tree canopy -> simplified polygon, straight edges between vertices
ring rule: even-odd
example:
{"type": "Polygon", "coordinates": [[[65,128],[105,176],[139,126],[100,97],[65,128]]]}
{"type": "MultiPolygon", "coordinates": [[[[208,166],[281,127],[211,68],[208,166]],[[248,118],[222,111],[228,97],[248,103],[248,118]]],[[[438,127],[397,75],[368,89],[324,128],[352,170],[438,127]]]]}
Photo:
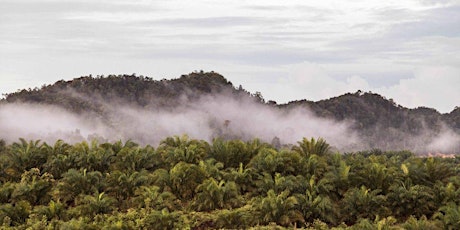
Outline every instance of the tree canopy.
{"type": "Polygon", "coordinates": [[[332,151],[324,139],[305,138],[296,145],[279,149],[258,140],[245,141],[216,139],[211,143],[182,136],[168,137],[158,146],[141,146],[131,141],[110,143],[86,142],[71,144],[59,141],[51,145],[40,141],[27,141],[23,139],[11,144],[5,144],[0,151],[0,224],[3,229],[220,229],[232,228],[279,229],[287,228],[324,229],[330,228],[339,229],[457,229],[460,221],[459,209],[460,199],[460,158],[420,157],[408,151],[390,152],[375,150],[341,154],[332,151]]]}

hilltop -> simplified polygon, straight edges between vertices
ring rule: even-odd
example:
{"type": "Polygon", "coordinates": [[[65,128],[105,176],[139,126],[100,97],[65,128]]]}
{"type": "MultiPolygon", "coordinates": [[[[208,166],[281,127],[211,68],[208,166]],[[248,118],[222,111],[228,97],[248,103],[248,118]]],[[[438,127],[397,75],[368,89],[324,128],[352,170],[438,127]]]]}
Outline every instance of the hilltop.
{"type": "Polygon", "coordinates": [[[307,109],[320,118],[329,119],[338,122],[349,122],[354,130],[358,131],[360,137],[366,139],[369,144],[367,148],[375,148],[390,149],[395,146],[399,148],[416,148],[419,143],[428,142],[447,130],[456,134],[460,134],[460,107],[444,115],[434,109],[423,107],[412,109],[401,106],[392,100],[371,92],[360,92],[350,93],[320,101],[300,100],[278,105],[275,101],[265,101],[260,93],[251,93],[245,90],[242,86],[236,87],[223,76],[215,72],[195,72],[169,80],[154,80],[148,77],[132,75],[86,76],[67,81],[62,80],[50,85],[45,85],[40,88],[26,89],[7,95],[1,102],[6,104],[18,102],[46,105],[55,105],[76,113],[90,112],[99,115],[103,120],[107,115],[108,107],[120,104],[155,110],[171,110],[179,106],[196,101],[204,97],[218,95],[237,100],[250,101],[255,103],[259,106],[273,108],[277,110],[287,112],[302,108],[307,109]]]}

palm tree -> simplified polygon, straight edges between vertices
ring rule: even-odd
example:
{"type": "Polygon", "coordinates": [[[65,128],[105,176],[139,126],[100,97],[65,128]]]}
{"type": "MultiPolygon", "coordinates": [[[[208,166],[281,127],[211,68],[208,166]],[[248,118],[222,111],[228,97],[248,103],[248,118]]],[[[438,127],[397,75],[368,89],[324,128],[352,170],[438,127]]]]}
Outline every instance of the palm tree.
{"type": "Polygon", "coordinates": [[[431,221],[426,218],[426,216],[423,216],[419,219],[417,219],[412,216],[406,221],[406,222],[401,225],[402,228],[408,230],[418,230],[422,229],[427,230],[433,230],[442,229],[442,226],[436,221],[431,221]]]}
{"type": "Polygon", "coordinates": [[[152,211],[139,221],[139,229],[156,229],[160,230],[177,229],[186,229],[186,225],[185,225],[183,216],[180,213],[176,212],[169,212],[168,210],[164,209],[160,211],[152,211]]]}
{"type": "Polygon", "coordinates": [[[272,222],[285,226],[291,226],[298,222],[304,222],[303,216],[296,208],[298,201],[296,197],[290,195],[290,191],[284,191],[279,194],[275,194],[274,190],[268,190],[266,197],[261,198],[257,197],[253,199],[252,203],[261,220],[261,224],[266,224],[272,222]]]}
{"type": "Polygon", "coordinates": [[[38,210],[33,211],[40,215],[46,216],[47,220],[58,219],[65,219],[66,217],[66,210],[65,205],[58,201],[58,202],[51,200],[47,206],[39,206],[38,210]]]}
{"type": "Polygon", "coordinates": [[[69,151],[73,158],[74,157],[77,168],[85,168],[92,171],[107,172],[113,160],[115,153],[110,149],[101,147],[98,143],[94,138],[89,145],[87,141],[75,144],[69,151]]]}
{"type": "Polygon", "coordinates": [[[239,193],[236,184],[233,182],[218,181],[213,178],[208,178],[201,183],[196,189],[197,193],[194,200],[193,205],[199,211],[209,211],[217,209],[226,208],[232,208],[238,206],[241,202],[239,198],[239,193]]]}
{"type": "Polygon", "coordinates": [[[10,149],[7,152],[7,156],[9,164],[7,171],[10,175],[18,179],[23,172],[28,170],[32,168],[38,168],[42,171],[44,163],[47,161],[49,151],[47,144],[41,144],[41,140],[31,141],[27,142],[25,139],[21,138],[19,143],[16,142],[12,144],[10,149]]]}
{"type": "Polygon", "coordinates": [[[309,157],[310,155],[315,154],[321,156],[323,156],[330,153],[331,149],[330,145],[323,139],[319,137],[316,141],[313,137],[309,141],[307,138],[303,138],[302,141],[298,141],[298,146],[295,146],[291,149],[301,154],[305,157],[309,157]]]}
{"type": "Polygon", "coordinates": [[[256,176],[255,172],[254,172],[253,168],[245,168],[241,162],[239,166],[237,169],[233,168],[224,173],[224,179],[228,181],[234,181],[238,187],[241,194],[246,194],[244,193],[249,192],[255,189],[254,180],[256,176]]]}
{"type": "Polygon", "coordinates": [[[13,204],[8,203],[10,204],[1,205],[0,208],[0,216],[4,216],[3,221],[5,221],[5,216],[8,217],[11,222],[12,226],[18,226],[24,223],[25,223],[31,212],[32,208],[30,204],[26,201],[23,200],[13,204]]]}
{"type": "Polygon", "coordinates": [[[296,193],[304,191],[306,186],[305,184],[306,180],[302,175],[295,176],[291,175],[285,176],[277,172],[274,177],[267,173],[263,173],[255,182],[257,189],[257,193],[252,195],[259,195],[266,194],[270,190],[274,190],[276,194],[286,190],[292,193],[296,193]]]}
{"type": "Polygon", "coordinates": [[[387,168],[385,165],[378,163],[367,162],[362,169],[358,170],[357,173],[354,173],[353,178],[357,181],[353,184],[360,185],[364,185],[372,190],[380,189],[384,195],[386,194],[395,179],[394,175],[395,175],[397,170],[394,168],[387,168]]]}
{"type": "Polygon", "coordinates": [[[161,189],[157,186],[142,186],[137,188],[135,192],[134,202],[138,208],[142,208],[160,210],[166,209],[171,211],[172,210],[176,210],[180,208],[180,204],[177,199],[175,195],[170,192],[166,191],[161,192],[161,189]]]}
{"type": "Polygon", "coordinates": [[[311,223],[318,219],[331,224],[335,224],[338,215],[337,208],[329,197],[326,195],[328,190],[329,190],[331,185],[325,184],[325,180],[319,180],[318,182],[314,176],[309,179],[307,187],[304,193],[297,193],[293,195],[297,198],[299,203],[298,207],[302,213],[305,221],[311,223]]]}
{"type": "Polygon", "coordinates": [[[246,205],[246,206],[239,208],[233,209],[227,210],[229,209],[223,209],[218,211],[217,214],[216,222],[217,228],[228,229],[247,229],[254,224],[254,217],[250,205],[246,205]]]}
{"type": "Polygon", "coordinates": [[[50,192],[52,188],[54,181],[53,176],[47,172],[42,174],[38,168],[33,168],[28,171],[24,172],[21,177],[21,182],[16,185],[11,195],[11,198],[13,202],[21,200],[27,200],[32,205],[44,204],[48,203],[51,198],[50,192]]]}
{"type": "Polygon", "coordinates": [[[11,198],[13,191],[14,191],[17,184],[18,183],[7,182],[6,183],[2,183],[0,187],[0,203],[9,203],[11,202],[11,198]]]}
{"type": "Polygon", "coordinates": [[[423,185],[429,186],[433,186],[437,181],[446,182],[450,177],[454,175],[453,168],[449,166],[439,158],[430,157],[425,159],[419,158],[413,158],[408,161],[405,164],[408,169],[408,174],[413,183],[423,185]]]}
{"type": "Polygon", "coordinates": [[[307,157],[302,157],[301,159],[299,172],[303,175],[311,177],[312,176],[314,176],[318,178],[323,177],[327,169],[328,164],[327,163],[325,157],[321,157],[315,154],[313,154],[307,157]]]}
{"type": "Polygon", "coordinates": [[[88,172],[87,169],[81,169],[78,171],[74,169],[70,169],[69,171],[63,174],[63,178],[59,181],[56,187],[57,188],[54,194],[56,200],[61,201],[65,203],[69,203],[73,204],[75,202],[75,198],[80,194],[90,194],[98,192],[102,189],[103,185],[103,177],[101,173],[97,171],[92,171],[88,172]]]}
{"type": "Polygon", "coordinates": [[[128,143],[122,147],[117,151],[115,157],[114,162],[111,166],[111,169],[114,170],[127,171],[125,170],[134,171],[140,171],[144,169],[147,170],[153,170],[159,167],[164,163],[160,155],[156,152],[154,148],[150,146],[147,146],[143,148],[136,146],[128,145],[128,143]]]}
{"type": "Polygon", "coordinates": [[[446,184],[446,185],[439,181],[434,185],[436,199],[438,204],[446,204],[450,202],[453,202],[457,204],[460,204],[460,186],[454,182],[450,182],[446,184]]]}
{"type": "Polygon", "coordinates": [[[427,185],[434,185],[437,181],[446,182],[450,177],[454,175],[453,167],[449,167],[449,165],[441,160],[443,158],[437,158],[429,157],[431,158],[427,158],[424,164],[424,169],[425,167],[427,177],[426,180],[429,184],[427,185]]]}
{"type": "Polygon", "coordinates": [[[192,163],[197,164],[207,156],[210,151],[210,147],[208,143],[203,141],[193,140],[189,140],[188,136],[185,135],[181,137],[176,136],[174,137],[169,137],[162,141],[160,145],[157,150],[163,158],[165,162],[169,163],[171,167],[178,163],[182,161],[188,163],[192,163]]]}
{"type": "Polygon", "coordinates": [[[434,215],[434,218],[440,220],[444,226],[444,229],[454,230],[455,229],[460,229],[460,208],[457,204],[453,203],[449,203],[449,204],[440,208],[438,212],[434,215]]]}
{"type": "Polygon", "coordinates": [[[392,211],[394,216],[399,219],[406,219],[411,215],[417,218],[419,218],[424,215],[430,218],[437,209],[437,206],[435,202],[435,197],[432,188],[422,185],[413,185],[410,180],[406,180],[406,181],[391,185],[388,195],[387,196],[388,205],[392,211]]]}
{"type": "Polygon", "coordinates": [[[51,150],[52,154],[51,154],[46,162],[43,166],[45,172],[51,173],[55,179],[60,179],[63,173],[67,172],[71,168],[76,168],[76,155],[69,154],[73,146],[66,143],[61,140],[57,140],[51,150]]]}
{"type": "Polygon", "coordinates": [[[204,180],[206,176],[206,172],[202,168],[197,165],[183,162],[180,162],[171,169],[169,173],[173,192],[175,193],[175,195],[183,199],[190,199],[194,196],[195,192],[195,188],[204,180]]]}
{"type": "Polygon", "coordinates": [[[244,142],[240,140],[232,140],[226,141],[220,138],[214,139],[211,147],[210,156],[218,161],[223,163],[225,168],[237,168],[240,163],[247,165],[253,156],[254,156],[263,148],[268,147],[268,145],[262,143],[257,139],[251,140],[253,141],[244,142]]]}
{"type": "Polygon", "coordinates": [[[71,147],[72,146],[66,143],[62,140],[57,140],[53,146],[51,148],[52,155],[67,154],[69,150],[71,147]]]}
{"type": "Polygon", "coordinates": [[[134,194],[135,190],[141,186],[148,184],[148,173],[144,170],[140,172],[124,173],[117,170],[113,172],[107,174],[106,179],[106,192],[110,195],[117,199],[120,205],[124,204],[128,205],[129,200],[134,194]]]}
{"type": "Polygon", "coordinates": [[[387,209],[385,206],[385,196],[378,194],[382,191],[378,190],[371,190],[365,187],[366,186],[361,186],[361,188],[353,188],[347,191],[343,199],[340,203],[342,214],[342,219],[346,224],[351,225],[355,224],[356,221],[360,219],[374,219],[377,217],[383,217],[387,215],[387,209]]]}
{"type": "Polygon", "coordinates": [[[350,181],[349,180],[349,173],[351,167],[347,165],[345,161],[342,160],[341,155],[337,154],[331,156],[331,162],[329,166],[328,172],[324,175],[324,179],[328,181],[332,186],[330,197],[336,200],[340,200],[343,197],[344,193],[348,190],[350,181]]]}
{"type": "Polygon", "coordinates": [[[303,171],[302,158],[300,154],[294,151],[284,150],[278,151],[274,149],[270,149],[266,148],[261,150],[257,155],[252,158],[248,166],[254,168],[258,172],[265,172],[275,176],[275,173],[280,173],[283,175],[295,175],[299,174],[303,171]]]}
{"type": "Polygon", "coordinates": [[[391,216],[385,218],[381,219],[378,217],[373,220],[365,219],[360,219],[360,220],[357,224],[353,225],[350,229],[355,230],[376,230],[374,229],[381,230],[398,230],[402,229],[397,226],[396,227],[397,219],[391,216]]]}
{"type": "Polygon", "coordinates": [[[150,175],[150,176],[152,180],[152,184],[159,187],[161,191],[167,190],[165,191],[171,191],[173,187],[172,183],[171,182],[170,174],[168,170],[161,168],[156,170],[150,175]]]}
{"type": "Polygon", "coordinates": [[[223,165],[222,163],[217,161],[213,158],[209,158],[207,159],[198,163],[199,167],[202,168],[203,171],[207,173],[207,177],[212,177],[218,180],[221,180],[223,176],[223,170],[222,172],[223,165]]]}
{"type": "Polygon", "coordinates": [[[107,196],[104,192],[100,193],[96,192],[92,195],[85,195],[80,199],[77,200],[76,204],[78,205],[76,209],[80,211],[80,215],[89,216],[93,216],[97,214],[102,214],[111,212],[113,209],[113,205],[116,201],[115,199],[109,196],[107,196]]]}

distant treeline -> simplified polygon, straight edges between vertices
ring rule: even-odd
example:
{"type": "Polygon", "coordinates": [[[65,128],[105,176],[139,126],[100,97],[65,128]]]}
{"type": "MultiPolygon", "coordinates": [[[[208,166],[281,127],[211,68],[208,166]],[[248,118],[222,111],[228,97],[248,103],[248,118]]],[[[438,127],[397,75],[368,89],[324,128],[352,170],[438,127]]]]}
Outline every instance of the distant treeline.
{"type": "MultiPolygon", "coordinates": [[[[203,96],[219,94],[238,99],[247,99],[288,112],[297,108],[307,108],[318,117],[332,119],[336,121],[348,121],[352,123],[354,129],[358,131],[363,141],[370,144],[369,148],[378,148],[386,150],[398,148],[424,152],[428,150],[416,148],[442,135],[447,129],[459,137],[460,133],[460,108],[456,107],[452,112],[443,115],[434,109],[423,107],[412,109],[405,108],[397,104],[392,100],[371,92],[361,92],[349,93],[336,97],[316,102],[305,100],[293,101],[286,104],[278,104],[274,101],[266,101],[260,92],[251,93],[245,90],[242,86],[236,87],[221,75],[214,72],[197,71],[171,80],[154,80],[148,77],[132,75],[86,76],[67,81],[62,80],[50,85],[45,85],[40,88],[22,90],[7,95],[0,103],[7,103],[22,102],[57,105],[77,113],[88,112],[94,112],[107,119],[104,108],[105,103],[122,103],[149,109],[165,110],[194,101],[203,96]]],[[[445,151],[460,153],[460,143],[445,151]]]]}
{"type": "Polygon", "coordinates": [[[85,142],[70,144],[60,141],[53,144],[21,139],[9,145],[0,140],[0,223],[3,229],[250,229],[282,229],[287,228],[326,229],[460,229],[460,158],[418,157],[409,151],[387,152],[376,150],[341,154],[332,152],[328,143],[322,139],[304,139],[290,147],[278,148],[255,139],[250,141],[214,139],[211,143],[182,136],[164,138],[159,146],[140,146],[132,141],[111,143],[85,142]]]}

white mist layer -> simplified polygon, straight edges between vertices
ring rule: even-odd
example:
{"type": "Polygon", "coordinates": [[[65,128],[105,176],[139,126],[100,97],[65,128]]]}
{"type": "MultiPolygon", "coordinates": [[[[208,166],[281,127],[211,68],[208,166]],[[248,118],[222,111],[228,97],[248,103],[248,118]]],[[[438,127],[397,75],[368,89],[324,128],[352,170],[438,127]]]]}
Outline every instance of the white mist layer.
{"type": "Polygon", "coordinates": [[[317,117],[305,108],[299,108],[287,110],[258,103],[246,98],[240,99],[226,95],[214,95],[205,97],[195,101],[190,101],[186,98],[181,98],[181,105],[173,108],[146,108],[115,102],[110,103],[104,102],[101,98],[95,99],[104,113],[103,118],[99,115],[89,113],[78,115],[55,106],[31,104],[0,104],[0,138],[10,142],[16,141],[21,138],[46,141],[52,143],[59,139],[72,143],[95,138],[105,141],[132,140],[141,144],[157,145],[166,137],[185,134],[192,138],[210,141],[216,137],[221,136],[246,140],[257,138],[270,143],[276,136],[284,144],[295,144],[303,138],[321,137],[340,151],[354,151],[372,148],[380,148],[386,150],[401,150],[406,149],[420,153],[434,152],[451,153],[460,152],[460,135],[445,126],[438,134],[434,134],[427,129],[423,135],[411,136],[394,129],[392,132],[381,133],[377,128],[371,138],[365,137],[360,138],[358,131],[351,128],[352,122],[339,122],[328,119],[317,117]],[[394,141],[385,142],[389,134],[394,141]]]}
{"type": "Polygon", "coordinates": [[[443,128],[442,132],[435,137],[427,146],[427,150],[428,150],[433,153],[451,153],[460,152],[460,135],[459,135],[446,127],[443,127],[443,128]]]}
{"type": "Polygon", "coordinates": [[[217,135],[225,135],[245,139],[259,138],[269,143],[274,137],[278,137],[282,143],[295,143],[305,137],[322,137],[335,146],[342,148],[354,144],[358,141],[356,133],[350,130],[348,123],[339,123],[313,116],[307,109],[299,109],[286,113],[276,108],[263,105],[247,100],[237,100],[230,97],[220,96],[202,98],[196,102],[189,102],[171,111],[157,111],[123,106],[112,107],[110,112],[114,127],[121,135],[121,139],[131,139],[146,143],[156,143],[167,136],[187,134],[191,137],[209,141],[217,135]]]}
{"type": "Polygon", "coordinates": [[[87,136],[94,133],[99,133],[106,136],[108,129],[100,122],[96,121],[69,112],[59,107],[46,105],[26,104],[20,104],[4,104],[0,106],[0,138],[9,141],[15,141],[19,138],[32,139],[38,139],[49,142],[53,142],[59,139],[62,139],[70,142],[74,142],[83,140],[83,136],[87,136]]]}
{"type": "Polygon", "coordinates": [[[254,102],[250,100],[238,100],[233,97],[219,96],[211,97],[204,97],[197,101],[183,103],[183,105],[173,109],[161,110],[155,108],[149,109],[117,104],[103,104],[108,121],[97,119],[89,114],[77,115],[55,106],[30,104],[5,104],[0,106],[0,138],[10,142],[18,140],[18,138],[37,139],[51,143],[59,139],[73,143],[94,137],[110,141],[130,139],[139,143],[155,145],[168,136],[181,135],[185,134],[193,138],[210,141],[215,137],[222,135],[245,139],[259,138],[264,141],[270,142],[274,137],[278,137],[282,143],[293,144],[305,137],[322,137],[341,150],[358,142],[357,134],[350,129],[348,123],[340,123],[313,116],[307,109],[298,109],[288,112],[254,102]]]}

